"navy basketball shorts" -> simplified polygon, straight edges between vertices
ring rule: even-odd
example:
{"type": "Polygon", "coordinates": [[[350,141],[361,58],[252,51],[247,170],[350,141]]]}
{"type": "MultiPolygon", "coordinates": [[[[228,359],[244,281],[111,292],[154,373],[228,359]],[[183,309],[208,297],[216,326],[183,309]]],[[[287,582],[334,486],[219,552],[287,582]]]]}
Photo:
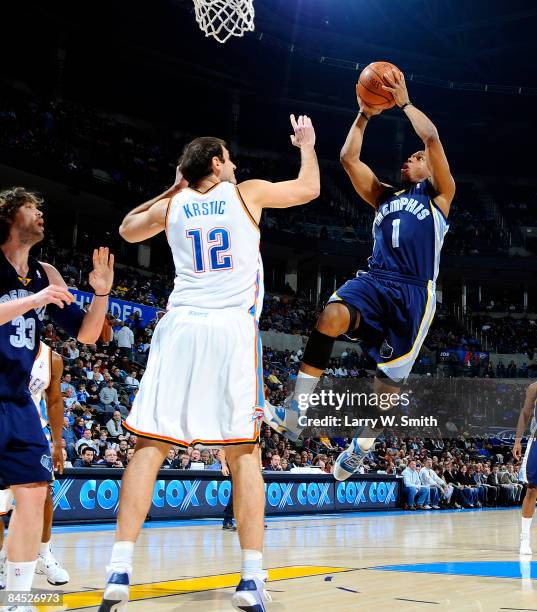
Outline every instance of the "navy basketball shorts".
{"type": "Polygon", "coordinates": [[[360,322],[357,332],[349,335],[359,338],[370,356],[376,361],[378,371],[396,384],[402,384],[409,375],[433,320],[436,306],[435,284],[431,281],[424,281],[389,273],[359,271],[355,278],[348,281],[331,296],[328,303],[343,302],[352,305],[360,312],[360,322]]]}
{"type": "Polygon", "coordinates": [[[534,436],[530,436],[519,474],[519,479],[530,485],[537,486],[537,442],[534,436]]]}
{"type": "Polygon", "coordinates": [[[19,404],[0,400],[0,480],[6,486],[44,482],[51,482],[53,475],[50,447],[45,435],[33,400],[29,397],[26,403],[19,404]]]}

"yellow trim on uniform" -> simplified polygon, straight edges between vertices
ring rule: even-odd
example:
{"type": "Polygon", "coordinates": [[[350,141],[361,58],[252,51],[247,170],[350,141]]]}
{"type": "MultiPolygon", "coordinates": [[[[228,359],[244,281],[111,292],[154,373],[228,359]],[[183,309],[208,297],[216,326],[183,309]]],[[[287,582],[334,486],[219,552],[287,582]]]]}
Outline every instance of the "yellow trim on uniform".
{"type": "MultiPolygon", "coordinates": [[[[157,599],[163,597],[179,596],[204,591],[234,588],[239,582],[241,577],[239,573],[224,574],[149,583],[131,586],[129,600],[134,601],[157,599]]],[[[288,567],[281,567],[268,570],[269,576],[269,581],[276,581],[303,578],[351,571],[352,568],[324,566],[292,566],[288,567]]],[[[81,609],[100,606],[104,590],[92,591],[82,591],[64,594],[63,607],[39,607],[39,609],[51,612],[58,610],[81,609]]],[[[148,602],[147,609],[157,608],[156,604],[152,605],[148,602]]]]}
{"type": "Polygon", "coordinates": [[[408,189],[405,189],[398,191],[393,194],[395,195],[399,195],[406,192],[407,190],[408,189]]]}
{"type": "Polygon", "coordinates": [[[427,286],[428,296],[426,304],[420,325],[414,342],[409,352],[393,360],[386,362],[381,362],[377,363],[377,366],[390,366],[397,363],[406,358],[412,354],[420,337],[421,332],[424,325],[428,313],[428,309],[431,299],[432,293],[431,289],[432,285],[432,281],[429,280],[427,286]]]}

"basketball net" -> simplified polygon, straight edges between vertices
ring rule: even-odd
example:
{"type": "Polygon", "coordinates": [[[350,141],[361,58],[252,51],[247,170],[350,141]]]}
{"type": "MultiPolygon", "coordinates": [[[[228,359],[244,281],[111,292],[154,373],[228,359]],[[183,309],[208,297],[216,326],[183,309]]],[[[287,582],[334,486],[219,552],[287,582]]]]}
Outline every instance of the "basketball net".
{"type": "Polygon", "coordinates": [[[211,36],[221,43],[225,42],[232,36],[242,37],[245,32],[254,30],[254,14],[253,0],[193,0],[195,8],[196,21],[206,37],[211,36]]]}

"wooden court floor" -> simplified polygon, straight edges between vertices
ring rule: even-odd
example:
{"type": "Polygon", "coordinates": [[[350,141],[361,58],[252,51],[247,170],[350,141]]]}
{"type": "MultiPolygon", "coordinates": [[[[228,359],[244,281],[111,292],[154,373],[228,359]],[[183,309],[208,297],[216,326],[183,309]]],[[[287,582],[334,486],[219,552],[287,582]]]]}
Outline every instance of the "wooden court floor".
{"type": "MultiPolygon", "coordinates": [[[[268,586],[274,601],[267,607],[271,612],[384,611],[404,611],[451,610],[462,611],[537,610],[537,561],[519,560],[518,549],[520,515],[518,509],[485,511],[362,513],[273,520],[269,519],[266,535],[265,566],[271,571],[268,586]]],[[[137,545],[129,611],[231,611],[229,599],[238,578],[240,550],[236,533],[224,531],[213,521],[195,521],[190,523],[154,524],[144,529],[137,545]]],[[[71,573],[71,582],[64,587],[65,605],[61,608],[39,608],[43,610],[96,610],[102,591],[105,567],[114,537],[111,530],[83,526],[76,528],[54,528],[53,546],[57,556],[71,573]]],[[[46,587],[45,579],[36,577],[35,587],[46,587]]],[[[537,552],[537,523],[533,535],[533,547],[537,552]]]]}

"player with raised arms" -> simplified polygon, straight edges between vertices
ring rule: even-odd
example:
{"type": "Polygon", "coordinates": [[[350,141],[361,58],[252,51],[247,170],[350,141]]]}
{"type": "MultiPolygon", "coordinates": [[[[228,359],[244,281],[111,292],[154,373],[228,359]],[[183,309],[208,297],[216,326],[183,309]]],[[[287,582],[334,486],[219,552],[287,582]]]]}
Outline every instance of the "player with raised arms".
{"type": "MultiPolygon", "coordinates": [[[[63,358],[42,341],[32,369],[29,388],[38,413],[45,436],[51,446],[53,470],[63,473],[62,435],[62,428],[64,416],[64,406],[61,391],[61,379],[63,372],[63,358]]],[[[37,560],[36,573],[45,575],[49,583],[56,586],[66,584],[69,580],[69,574],[56,560],[50,547],[51,533],[53,518],[53,505],[52,486],[49,486],[45,500],[44,521],[39,552],[37,560]]],[[[11,488],[0,491],[0,515],[11,510],[13,495],[11,488]]],[[[0,589],[5,588],[5,553],[0,550],[0,589]]],[[[0,522],[0,549],[3,547],[4,531],[4,523],[0,522]]]]}
{"type": "Polygon", "coordinates": [[[533,382],[527,389],[524,405],[519,416],[512,454],[517,461],[521,459],[522,454],[521,439],[531,419],[530,433],[520,472],[521,479],[527,483],[527,491],[522,505],[521,516],[520,555],[532,555],[530,528],[535,511],[537,496],[537,444],[535,440],[537,433],[537,382],[533,382]]]}
{"type": "MultiPolygon", "coordinates": [[[[399,189],[380,181],[371,169],[360,157],[365,130],[372,117],[381,113],[384,108],[367,106],[358,94],[359,113],[351,128],[341,151],[341,161],[356,191],[375,211],[373,226],[374,245],[367,272],[361,271],[332,295],[308,340],[294,391],[282,407],[266,406],[266,419],[272,427],[294,439],[300,434],[302,428],[299,424],[299,397],[302,405],[306,404],[328,364],[336,338],[343,334],[359,338],[377,365],[373,388],[377,396],[384,393],[397,397],[402,385],[412,369],[435,313],[435,282],[438,274],[441,248],[448,228],[447,218],[455,192],[455,184],[436,127],[426,115],[410,102],[404,76],[399,70],[392,68],[383,75],[382,91],[388,92],[410,121],[425,148],[411,155],[401,168],[401,185],[399,189]]],[[[335,462],[334,477],[343,481],[357,470],[382,430],[369,428],[361,431],[335,462]]]]}
{"type": "MultiPolygon", "coordinates": [[[[44,238],[44,220],[40,207],[42,200],[39,196],[21,187],[0,191],[0,479],[13,490],[17,509],[11,521],[7,547],[7,563],[6,590],[11,591],[29,591],[32,584],[43,525],[44,507],[48,484],[52,478],[52,462],[49,445],[42,428],[29,388],[30,376],[40,344],[39,337],[46,308],[54,321],[83,343],[94,343],[101,332],[108,304],[108,297],[113,281],[113,258],[105,247],[93,252],[93,269],[88,279],[96,294],[86,313],[78,307],[63,278],[56,268],[31,256],[30,249],[44,238]]],[[[26,610],[25,606],[13,609],[26,610]]]]}
{"type": "Polygon", "coordinates": [[[208,446],[225,446],[227,460],[233,476],[233,496],[242,556],[241,580],[232,599],[234,609],[264,611],[266,574],[262,566],[265,494],[260,465],[258,442],[264,402],[261,341],[257,329],[263,298],[263,269],[259,251],[260,235],[258,225],[264,208],[285,208],[307,203],[316,198],[320,191],[319,169],[315,149],[315,132],[309,117],[290,118],[294,130],[291,141],[301,151],[301,167],[297,178],[277,183],[252,179],[236,185],[235,169],[225,141],[210,137],[197,138],[187,145],[180,160],[175,185],[163,194],[136,208],[126,216],[119,232],[128,242],[141,242],[165,230],[175,264],[176,274],[167,312],[155,329],[146,370],[125,427],[138,436],[136,451],[124,474],[121,488],[116,538],[107,572],[106,587],[100,611],[122,610],[128,601],[134,545],[151,503],[156,476],[171,444],[187,447],[198,442],[208,446]]]}

